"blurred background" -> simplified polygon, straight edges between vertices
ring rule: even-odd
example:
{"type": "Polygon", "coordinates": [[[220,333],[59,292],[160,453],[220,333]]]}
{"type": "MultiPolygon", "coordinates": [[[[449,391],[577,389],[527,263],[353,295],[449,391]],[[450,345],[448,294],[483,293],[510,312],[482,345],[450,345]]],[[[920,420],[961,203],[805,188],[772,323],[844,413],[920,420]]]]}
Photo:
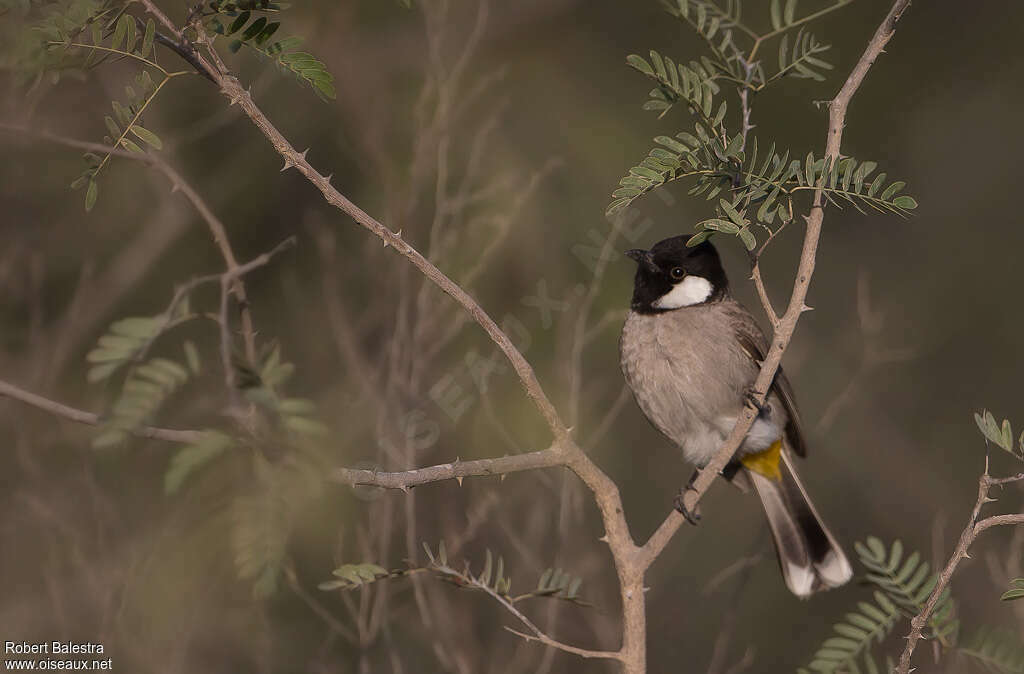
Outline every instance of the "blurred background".
{"type": "MultiPolygon", "coordinates": [[[[258,346],[295,366],[282,392],[314,401],[330,435],[277,457],[251,442],[201,467],[173,494],[164,494],[165,472],[179,445],[135,438],[116,448],[92,449],[96,430],[0,397],[0,634],[4,640],[100,642],[124,672],[586,672],[616,669],[525,643],[501,628],[515,621],[486,597],[418,574],[343,594],[316,589],[340,563],[373,562],[392,569],[424,562],[423,541],[479,568],[488,549],[503,556],[515,592],[531,589],[545,568],[558,567],[584,579],[579,593],[592,607],[534,598],[520,607],[551,634],[588,648],[618,648],[618,591],[596,508],[576,478],[559,470],[440,483],[406,493],[354,490],[327,480],[332,465],[396,469],[545,448],[546,427],[483,332],[377,239],[330,207],[297,171],[280,172],[281,159],[252,124],[200,77],[174,79],[145,117],[165,143],[160,156],[178,171],[223,222],[239,260],[249,260],[293,235],[298,244],[245,278],[258,346]],[[288,463],[291,452],[306,458],[302,481],[268,495],[266,471],[288,463]],[[256,555],[267,574],[257,589],[236,564],[256,555]]],[[[620,486],[634,536],[641,541],[661,522],[691,469],[646,421],[622,385],[616,340],[631,291],[633,263],[620,252],[684,232],[713,212],[680,181],[638,201],[618,232],[603,214],[618,179],[650,150],[652,137],[691,126],[681,109],[661,119],[640,109],[651,84],[624,64],[626,55],[651,49],[689,61],[704,45],[653,1],[393,2],[309,2],[286,11],[280,35],[299,35],[335,77],[337,100],[320,102],[308,88],[247,52],[223,55],[273,122],[341,192],[428,255],[508,330],[587,452],[620,486]]],[[[1024,61],[1017,46],[1024,10],[1020,4],[948,2],[914,3],[851,105],[842,150],[878,162],[921,203],[911,219],[828,209],[809,304],[784,361],[810,432],[812,452],[800,468],[815,502],[847,549],[870,535],[903,543],[936,563],[946,560],[973,504],[986,449],[970,415],[986,407],[1023,425],[1019,260],[1024,241],[1016,201],[1024,61]]],[[[163,312],[179,284],[224,267],[204,220],[159,171],[115,157],[91,213],[67,186],[84,168],[81,151],[40,137],[38,131],[99,143],[110,106],[135,71],[126,63],[26,84],[10,55],[4,58],[0,174],[0,379],[73,407],[104,413],[120,389],[87,381],[85,356],[115,319],[163,312]]],[[[845,612],[871,593],[858,582],[802,603],[781,582],[757,501],[717,482],[703,503],[703,522],[681,530],[648,575],[649,671],[783,672],[804,664],[845,612]]],[[[826,81],[789,80],[756,99],[753,133],[803,154],[822,151],[827,115],[813,103],[833,96],[890,4],[859,0],[813,25],[836,68],[826,81]]],[[[983,624],[1024,631],[1022,607],[997,601],[1009,578],[1022,575],[1023,532],[992,530],[952,583],[965,632],[983,624]]],[[[153,351],[180,357],[183,335],[197,344],[204,370],[164,406],[152,423],[173,428],[230,428],[215,325],[198,321],[160,339],[153,351]]],[[[802,235],[799,217],[769,248],[761,264],[776,307],[788,299],[802,235]]],[[[719,243],[737,294],[760,317],[744,250],[733,240],[719,243]]],[[[0,42],[25,34],[24,9],[16,2],[0,16],[0,42]]],[[[992,511],[1021,511],[1020,487],[1006,490],[992,511]]],[[[205,287],[191,298],[197,310],[217,312],[217,293],[205,287]]],[[[996,452],[993,474],[1019,471],[1010,456],[996,452]]],[[[175,22],[186,17],[183,2],[161,2],[175,22]]],[[[767,17],[750,1],[746,12],[767,27],[767,17]]],[[[944,672],[968,666],[947,656],[944,672]]],[[[900,647],[905,624],[885,648],[900,647]]],[[[929,672],[930,648],[916,655],[929,672]]]]}

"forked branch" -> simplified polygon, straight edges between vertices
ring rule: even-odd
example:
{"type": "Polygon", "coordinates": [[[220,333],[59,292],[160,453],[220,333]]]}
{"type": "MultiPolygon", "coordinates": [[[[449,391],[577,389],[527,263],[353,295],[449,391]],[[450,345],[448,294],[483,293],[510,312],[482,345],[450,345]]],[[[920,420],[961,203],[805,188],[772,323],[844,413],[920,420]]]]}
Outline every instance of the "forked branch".
{"type": "Polygon", "coordinates": [[[994,500],[989,496],[993,487],[1024,481],[1024,473],[1004,478],[993,478],[989,474],[987,457],[985,471],[979,479],[977,499],[969,520],[951,557],[939,575],[937,581],[922,610],[911,619],[911,630],[908,636],[896,670],[896,674],[909,674],[912,655],[917,644],[922,638],[924,628],[949,584],[960,563],[969,556],[969,548],[980,533],[994,526],[1009,525],[1024,525],[1024,513],[997,515],[979,519],[981,510],[985,504],[994,500]]]}

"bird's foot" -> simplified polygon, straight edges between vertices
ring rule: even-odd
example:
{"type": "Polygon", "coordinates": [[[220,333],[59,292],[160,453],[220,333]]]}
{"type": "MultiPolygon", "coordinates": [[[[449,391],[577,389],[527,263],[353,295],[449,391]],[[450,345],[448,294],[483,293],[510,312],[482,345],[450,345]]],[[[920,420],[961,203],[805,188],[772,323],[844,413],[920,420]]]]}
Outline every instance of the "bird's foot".
{"type": "Polygon", "coordinates": [[[762,403],[759,401],[760,393],[756,391],[753,387],[745,389],[743,397],[746,405],[758,411],[758,416],[761,417],[771,414],[772,408],[770,404],[766,402],[762,403]]]}
{"type": "Polygon", "coordinates": [[[688,492],[695,490],[689,484],[681,490],[674,499],[674,508],[683,515],[684,518],[692,525],[696,526],[701,518],[695,507],[693,511],[686,507],[685,502],[685,497],[688,492]]]}

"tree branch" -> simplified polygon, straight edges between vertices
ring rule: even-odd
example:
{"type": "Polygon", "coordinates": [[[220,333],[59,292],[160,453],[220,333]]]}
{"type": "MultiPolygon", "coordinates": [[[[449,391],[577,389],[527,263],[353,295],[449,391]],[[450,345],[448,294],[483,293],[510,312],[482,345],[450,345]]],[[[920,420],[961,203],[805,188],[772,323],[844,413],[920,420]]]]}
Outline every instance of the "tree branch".
{"type": "Polygon", "coordinates": [[[989,495],[992,487],[1020,481],[1024,481],[1024,473],[1004,478],[992,478],[988,471],[988,461],[986,457],[986,465],[984,473],[979,479],[977,499],[967,525],[961,534],[959,542],[951,557],[938,577],[934,587],[921,611],[911,619],[911,628],[895,674],[907,674],[910,670],[910,661],[918,641],[922,639],[923,631],[942,594],[949,584],[960,563],[969,556],[967,552],[977,536],[982,532],[994,526],[1024,524],[1024,513],[999,515],[988,517],[979,521],[980,511],[985,504],[993,500],[989,495]]]}
{"type": "MultiPolygon", "coordinates": [[[[78,423],[95,426],[101,424],[103,420],[97,414],[71,407],[24,390],[0,379],[0,395],[16,400],[52,414],[78,423]]],[[[178,430],[146,426],[142,426],[130,431],[135,436],[187,444],[196,442],[203,436],[203,432],[194,430],[178,430]]]]}
{"type": "Polygon", "coordinates": [[[419,485],[453,479],[461,480],[466,477],[496,475],[535,469],[565,466],[565,457],[561,445],[554,444],[546,449],[528,453],[498,458],[467,461],[463,462],[457,459],[453,462],[418,469],[396,472],[386,472],[345,468],[340,468],[331,473],[331,480],[353,486],[363,485],[391,489],[400,489],[404,491],[419,485]]]}

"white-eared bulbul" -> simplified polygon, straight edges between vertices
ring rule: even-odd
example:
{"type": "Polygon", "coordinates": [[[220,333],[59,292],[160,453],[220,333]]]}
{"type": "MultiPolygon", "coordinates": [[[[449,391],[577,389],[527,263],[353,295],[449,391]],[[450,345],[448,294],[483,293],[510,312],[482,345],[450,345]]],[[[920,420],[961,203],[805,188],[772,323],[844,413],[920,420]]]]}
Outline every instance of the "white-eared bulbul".
{"type": "MultiPolygon", "coordinates": [[[[621,333],[621,368],[640,408],[655,427],[679,447],[687,460],[702,468],[722,446],[750,397],[751,388],[769,344],[751,314],[730,295],[727,277],[715,248],[708,241],[689,248],[683,235],[658,242],[651,250],[631,250],[626,253],[638,263],[631,308],[621,333]]],[[[753,487],[763,503],[786,584],[795,595],[804,598],[817,591],[841,585],[849,580],[853,572],[845,555],[813,507],[795,471],[792,454],[805,457],[807,449],[790,384],[780,369],[751,429],[724,474],[742,488],[753,487]]],[[[676,502],[689,520],[694,517],[676,502]]]]}

